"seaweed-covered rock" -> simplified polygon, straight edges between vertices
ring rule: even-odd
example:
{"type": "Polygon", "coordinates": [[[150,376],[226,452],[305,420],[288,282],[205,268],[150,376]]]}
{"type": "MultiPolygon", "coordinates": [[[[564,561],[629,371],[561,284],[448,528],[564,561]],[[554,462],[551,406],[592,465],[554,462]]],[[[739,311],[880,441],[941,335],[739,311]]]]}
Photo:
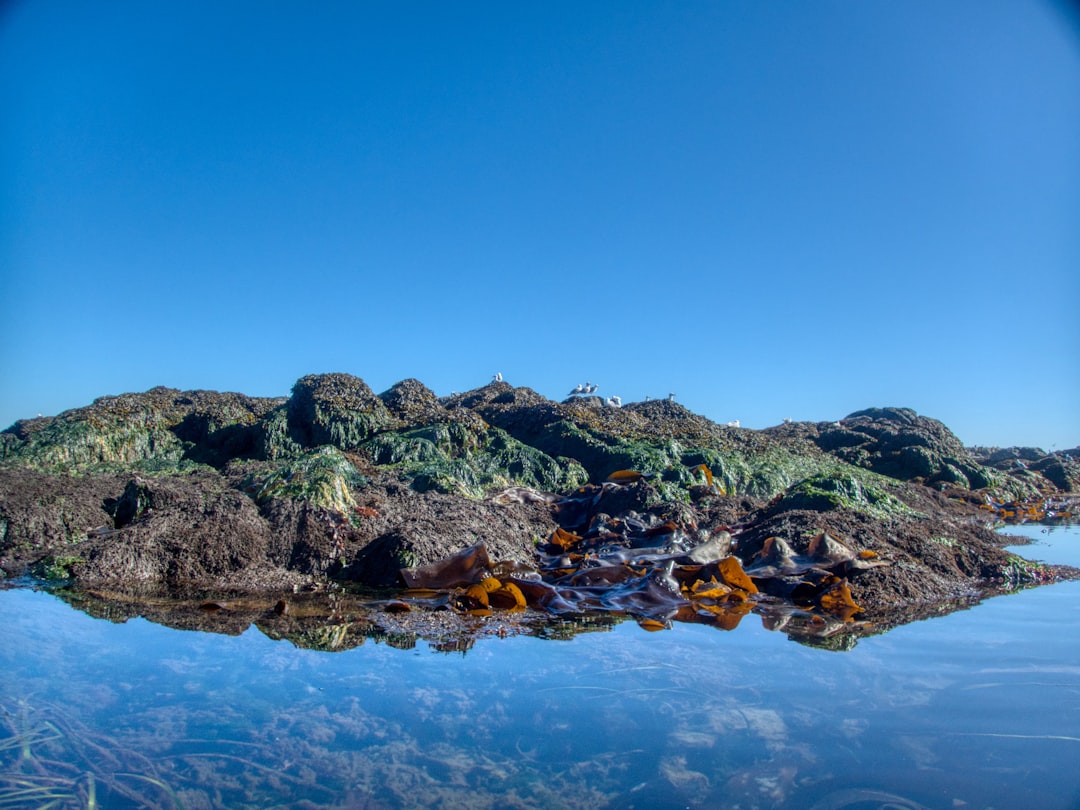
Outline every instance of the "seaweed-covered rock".
{"type": "Polygon", "coordinates": [[[915,514],[913,510],[887,491],[885,479],[876,483],[865,480],[870,476],[839,472],[810,477],[790,487],[778,502],[777,510],[807,510],[821,512],[837,509],[844,509],[865,513],[878,518],[886,517],[892,514],[915,514]]]}
{"type": "Polygon", "coordinates": [[[1080,448],[1049,453],[1040,448],[1026,447],[992,448],[973,447],[968,450],[977,462],[1000,472],[1003,480],[998,481],[999,488],[1008,489],[1014,498],[1024,500],[1055,492],[1080,492],[1080,448]]]}
{"type": "Polygon", "coordinates": [[[66,411],[58,416],[18,421],[4,432],[5,440],[0,446],[5,460],[47,471],[98,472],[112,469],[177,470],[199,464],[224,465],[229,459],[253,455],[257,450],[259,421],[284,400],[251,398],[239,394],[198,391],[185,392],[159,386],[144,393],[101,397],[88,407],[66,411]]]}
{"type": "Polygon", "coordinates": [[[68,569],[73,578],[85,584],[110,583],[208,583],[250,587],[280,584],[288,579],[267,565],[267,550],[272,532],[253,501],[239,492],[223,487],[219,476],[209,473],[192,476],[144,479],[129,482],[113,508],[116,528],[92,531],[70,549],[68,569]]]}
{"type": "Polygon", "coordinates": [[[344,515],[358,505],[353,492],[367,485],[367,480],[344,454],[333,446],[324,446],[292,460],[266,477],[256,489],[255,500],[263,504],[271,498],[287,498],[306,501],[316,507],[344,515]]]}
{"type": "Polygon", "coordinates": [[[822,449],[851,464],[903,481],[917,481],[926,484],[976,489],[991,486],[995,480],[971,456],[954,434],[940,421],[919,415],[910,408],[869,408],[855,412],[836,423],[822,423],[804,428],[810,439],[822,449]]]}
{"type": "Polygon", "coordinates": [[[73,547],[94,531],[113,529],[113,515],[107,504],[124,490],[128,477],[120,475],[105,475],[61,478],[32,469],[8,467],[0,469],[0,577],[23,575],[30,565],[46,558],[71,556],[73,547]]]}
{"type": "Polygon", "coordinates": [[[383,433],[366,443],[363,448],[376,465],[394,468],[411,479],[415,488],[421,491],[431,489],[480,499],[487,491],[521,485],[551,492],[564,490],[584,484],[588,477],[579,464],[568,459],[555,459],[538,449],[520,442],[502,430],[455,421],[430,425],[406,431],[383,433]]]}
{"type": "Polygon", "coordinates": [[[288,425],[290,434],[301,445],[307,447],[330,444],[344,450],[355,449],[376,433],[394,427],[394,418],[381,399],[375,395],[362,379],[346,374],[335,373],[305,376],[295,383],[288,407],[288,425]]]}
{"type": "Polygon", "coordinates": [[[433,392],[419,381],[411,378],[397,383],[385,392],[381,393],[379,397],[393,416],[397,418],[402,425],[413,426],[422,426],[450,421],[452,417],[433,392]]]}

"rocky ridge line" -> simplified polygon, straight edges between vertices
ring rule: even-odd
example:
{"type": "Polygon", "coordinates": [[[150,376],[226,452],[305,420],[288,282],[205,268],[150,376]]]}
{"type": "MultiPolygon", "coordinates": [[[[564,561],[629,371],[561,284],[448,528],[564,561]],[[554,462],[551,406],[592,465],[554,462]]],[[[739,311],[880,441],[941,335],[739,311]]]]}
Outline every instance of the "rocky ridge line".
{"type": "Polygon", "coordinates": [[[791,423],[760,431],[719,425],[669,400],[608,406],[598,397],[578,396],[559,403],[503,381],[441,399],[417,380],[406,380],[377,395],[359,378],[340,373],[300,378],[289,398],[251,398],[240,394],[167,389],[99,398],[91,405],[52,417],[20,421],[0,434],[0,571],[9,578],[32,574],[84,583],[200,585],[252,591],[280,587],[321,587],[331,580],[400,587],[400,569],[431,563],[480,542],[492,558],[531,565],[537,549],[561,525],[556,499],[623,470],[643,477],[608,490],[603,508],[589,520],[631,520],[644,527],[672,524],[689,543],[730,530],[735,554],[747,565],[777,536],[797,555],[805,554],[813,537],[826,532],[889,563],[852,574],[850,591],[863,606],[877,611],[956,598],[983,588],[1046,581],[1066,574],[1033,567],[1004,552],[991,526],[1010,502],[1053,511],[1056,498],[1080,488],[1080,454],[1011,455],[967,450],[943,424],[903,408],[869,408],[832,423],[791,423]]]}

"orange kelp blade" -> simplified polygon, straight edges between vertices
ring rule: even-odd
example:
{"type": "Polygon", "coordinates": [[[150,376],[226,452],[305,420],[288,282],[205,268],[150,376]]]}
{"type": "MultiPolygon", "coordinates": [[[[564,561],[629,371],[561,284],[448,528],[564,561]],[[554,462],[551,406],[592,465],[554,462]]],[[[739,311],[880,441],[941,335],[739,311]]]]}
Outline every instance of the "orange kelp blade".
{"type": "Polygon", "coordinates": [[[501,583],[499,588],[489,593],[489,600],[491,607],[502,610],[523,610],[527,605],[527,600],[519,586],[512,582],[501,583]]]}
{"type": "Polygon", "coordinates": [[[581,541],[581,537],[560,527],[555,530],[549,538],[549,543],[565,550],[568,550],[581,541]]]}
{"type": "Polygon", "coordinates": [[[848,621],[856,613],[864,611],[854,600],[846,580],[835,578],[837,581],[828,586],[818,597],[818,602],[821,607],[844,621],[848,621]]]}
{"type": "Polygon", "coordinates": [[[709,487],[714,487],[714,477],[712,471],[706,464],[703,463],[691,468],[691,472],[697,471],[699,470],[703,472],[706,478],[709,487]]]}
{"type": "Polygon", "coordinates": [[[750,594],[757,593],[758,589],[751,579],[744,571],[738,559],[733,556],[729,556],[716,563],[722,581],[731,586],[750,594]]]}
{"type": "Polygon", "coordinates": [[[670,623],[648,618],[643,618],[638,620],[639,626],[646,631],[653,632],[670,629],[670,623]]]}
{"type": "Polygon", "coordinates": [[[471,584],[478,581],[484,572],[491,568],[491,564],[485,544],[479,544],[464,549],[452,556],[428,565],[399,570],[407,588],[418,588],[439,589],[471,584]]]}
{"type": "Polygon", "coordinates": [[[624,484],[629,484],[648,477],[646,474],[631,470],[617,470],[609,475],[605,480],[607,483],[624,484]]]}

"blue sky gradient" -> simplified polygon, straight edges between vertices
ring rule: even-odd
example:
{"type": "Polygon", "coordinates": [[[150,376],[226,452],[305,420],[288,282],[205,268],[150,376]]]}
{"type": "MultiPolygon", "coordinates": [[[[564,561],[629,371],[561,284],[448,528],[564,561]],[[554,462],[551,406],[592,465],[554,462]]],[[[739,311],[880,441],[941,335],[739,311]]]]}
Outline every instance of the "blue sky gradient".
{"type": "Polygon", "coordinates": [[[674,392],[694,412],[760,429],[784,419],[831,420],[868,406],[904,405],[945,422],[966,444],[1074,447],[1080,443],[1080,26],[1073,6],[1047,1],[478,3],[100,2],[14,0],[0,12],[0,423],[89,404],[94,397],[161,386],[283,396],[304,373],[340,371],[362,376],[376,392],[414,376],[442,395],[484,385],[495,372],[557,400],[587,379],[626,402],[674,392]]]}

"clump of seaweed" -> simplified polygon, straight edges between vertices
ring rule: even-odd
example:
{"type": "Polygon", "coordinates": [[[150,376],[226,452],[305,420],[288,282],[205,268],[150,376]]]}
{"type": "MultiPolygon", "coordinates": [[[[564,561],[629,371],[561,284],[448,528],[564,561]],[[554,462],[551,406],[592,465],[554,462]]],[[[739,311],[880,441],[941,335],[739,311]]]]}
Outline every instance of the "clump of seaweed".
{"type": "MultiPolygon", "coordinates": [[[[664,630],[671,621],[706,623],[731,631],[750,612],[791,617],[793,607],[820,624],[853,623],[853,616],[864,611],[853,599],[846,577],[860,570],[890,564],[870,550],[857,551],[822,531],[803,555],[797,555],[781,538],[771,538],[745,569],[733,552],[733,534],[725,528],[709,532],[671,520],[650,522],[638,517],[611,517],[600,510],[604,500],[652,475],[630,470],[611,473],[603,485],[587,485],[559,502],[561,526],[536,547],[536,567],[509,562],[491,562],[484,544],[475,545],[431,565],[401,569],[412,598],[431,598],[433,590],[448,592],[448,607],[460,613],[488,617],[495,611],[520,611],[530,607],[558,615],[606,611],[633,616],[644,630],[664,630]]],[[[700,463],[693,470],[704,473],[707,487],[716,488],[709,466],[700,463]]]]}

